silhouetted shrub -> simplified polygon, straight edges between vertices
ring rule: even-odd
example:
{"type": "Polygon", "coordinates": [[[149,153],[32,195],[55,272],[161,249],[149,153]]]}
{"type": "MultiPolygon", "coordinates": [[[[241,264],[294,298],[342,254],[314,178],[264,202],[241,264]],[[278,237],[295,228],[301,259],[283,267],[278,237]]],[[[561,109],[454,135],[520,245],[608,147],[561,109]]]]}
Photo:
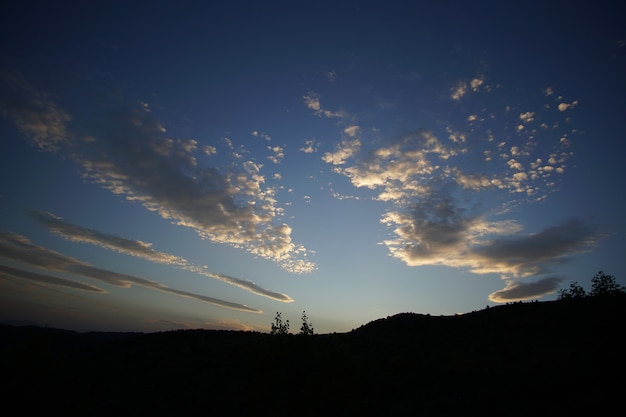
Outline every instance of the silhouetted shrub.
{"type": "Polygon", "coordinates": [[[271,334],[274,335],[284,335],[289,334],[289,320],[287,320],[283,322],[282,317],[280,312],[276,312],[275,322],[271,324],[271,334]]]}
{"type": "Polygon", "coordinates": [[[303,311],[302,314],[302,324],[299,335],[312,335],[314,334],[314,330],[312,324],[308,322],[308,318],[305,311],[303,311]]]}
{"type": "Polygon", "coordinates": [[[576,280],[570,284],[569,289],[560,289],[558,292],[558,298],[556,298],[560,300],[571,299],[578,299],[583,298],[587,296],[586,292],[583,287],[578,284],[576,280]]]}

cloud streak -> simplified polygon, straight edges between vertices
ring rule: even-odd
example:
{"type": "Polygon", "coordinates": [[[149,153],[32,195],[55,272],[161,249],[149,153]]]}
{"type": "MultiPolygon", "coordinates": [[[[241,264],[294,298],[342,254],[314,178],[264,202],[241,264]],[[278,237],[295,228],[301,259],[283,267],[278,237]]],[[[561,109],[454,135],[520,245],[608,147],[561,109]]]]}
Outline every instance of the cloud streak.
{"type": "Polygon", "coordinates": [[[57,277],[47,274],[43,274],[15,268],[0,264],[0,276],[9,277],[16,279],[25,279],[46,284],[50,284],[69,288],[102,293],[107,293],[104,289],[80,282],[57,277]]]}
{"type": "MultiPolygon", "coordinates": [[[[25,236],[0,230],[0,258],[52,272],[67,273],[101,281],[111,285],[126,288],[136,285],[170,294],[197,300],[219,306],[242,311],[256,313],[262,313],[262,311],[244,305],[172,288],[148,279],[96,267],[79,260],[33,244],[25,236]]],[[[67,287],[73,286],[65,279],[56,279],[52,276],[46,276],[28,272],[23,276],[19,270],[4,265],[3,270],[15,277],[19,277],[67,287]]]]}
{"type": "Polygon", "coordinates": [[[513,301],[519,301],[535,299],[555,292],[558,288],[563,279],[562,277],[550,276],[532,282],[508,281],[506,287],[502,290],[491,293],[488,298],[493,302],[502,303],[513,301]]]}
{"type": "Polygon", "coordinates": [[[32,210],[31,214],[36,220],[54,233],[70,241],[95,245],[105,249],[148,260],[157,263],[169,265],[227,283],[255,294],[267,297],[282,302],[293,302],[292,298],[285,294],[268,290],[256,285],[253,281],[238,279],[227,275],[210,272],[204,267],[192,264],[184,258],[154,250],[151,244],[142,241],[128,239],[68,223],[61,218],[50,213],[37,210],[32,210]]]}

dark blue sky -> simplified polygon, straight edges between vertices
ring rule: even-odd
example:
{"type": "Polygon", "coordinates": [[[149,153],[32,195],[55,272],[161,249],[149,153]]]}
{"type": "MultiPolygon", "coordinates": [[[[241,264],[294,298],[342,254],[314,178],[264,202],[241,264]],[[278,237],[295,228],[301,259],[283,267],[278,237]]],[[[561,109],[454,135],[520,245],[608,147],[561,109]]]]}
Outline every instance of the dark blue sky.
{"type": "Polygon", "coordinates": [[[3,290],[0,320],[48,323],[66,328],[147,331],[189,327],[267,330],[276,310],[295,321],[305,309],[319,332],[345,331],[382,316],[404,311],[447,315],[517,300],[550,300],[573,280],[585,285],[600,268],[625,283],[622,155],[626,124],[626,32],[615,6],[602,2],[538,2],[507,4],[500,2],[230,2],[93,2],[83,5],[23,2],[1,6],[0,118],[0,211],[0,284],[3,290]]]}

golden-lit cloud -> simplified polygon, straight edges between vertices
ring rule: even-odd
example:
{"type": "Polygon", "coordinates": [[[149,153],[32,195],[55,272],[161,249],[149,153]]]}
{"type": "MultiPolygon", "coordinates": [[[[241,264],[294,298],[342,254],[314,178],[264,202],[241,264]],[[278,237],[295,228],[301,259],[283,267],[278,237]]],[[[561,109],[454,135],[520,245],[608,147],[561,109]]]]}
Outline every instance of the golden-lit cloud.
{"type": "MultiPolygon", "coordinates": [[[[244,249],[254,255],[275,261],[286,270],[295,273],[309,273],[317,267],[309,260],[307,249],[291,240],[291,229],[280,220],[282,212],[275,197],[275,189],[265,186],[265,176],[259,171],[244,168],[254,165],[262,167],[245,157],[247,152],[242,146],[236,148],[231,138],[223,139],[232,151],[233,162],[240,160],[239,165],[233,163],[216,166],[199,158],[217,153],[214,147],[199,147],[195,139],[173,139],[166,136],[166,130],[146,103],[106,102],[92,109],[92,118],[73,118],[49,98],[38,92],[17,74],[2,74],[0,81],[6,94],[0,100],[0,108],[5,116],[12,120],[25,136],[43,150],[56,153],[75,162],[81,169],[83,177],[116,195],[141,204],[147,209],[176,224],[193,229],[202,237],[212,241],[244,249]]],[[[277,163],[284,157],[283,148],[269,147],[271,160],[277,163]]],[[[269,135],[256,132],[256,136],[269,140],[269,135]]]]}
{"type": "Polygon", "coordinates": [[[315,93],[311,93],[302,97],[304,102],[308,109],[315,111],[314,112],[317,116],[331,118],[342,118],[346,116],[345,112],[341,111],[334,111],[326,109],[321,107],[320,98],[315,93]]]}
{"type": "Polygon", "coordinates": [[[330,163],[334,165],[341,165],[345,164],[346,160],[354,155],[360,149],[361,143],[357,137],[353,139],[347,139],[343,140],[340,146],[333,152],[328,152],[323,155],[322,160],[325,162],[330,163]]]}
{"type": "Polygon", "coordinates": [[[302,152],[309,154],[317,152],[318,146],[318,145],[315,140],[310,139],[306,139],[308,140],[305,140],[305,145],[299,149],[302,152]]]}
{"type": "Polygon", "coordinates": [[[559,103],[558,107],[559,111],[561,111],[563,112],[569,109],[571,109],[577,106],[578,105],[578,101],[574,100],[576,101],[574,101],[570,103],[563,102],[559,103]]]}
{"type": "Polygon", "coordinates": [[[477,92],[484,85],[485,81],[483,77],[472,78],[469,82],[465,81],[459,81],[451,90],[450,96],[453,100],[458,101],[462,99],[469,92],[477,92]]]}
{"type": "Polygon", "coordinates": [[[277,164],[283,159],[285,155],[284,152],[284,148],[280,146],[268,146],[267,149],[268,149],[273,153],[267,158],[270,160],[274,163],[277,164]]]}
{"type": "Polygon", "coordinates": [[[564,280],[563,277],[549,276],[530,282],[526,282],[523,280],[508,280],[504,289],[496,291],[490,294],[488,298],[491,301],[499,303],[504,303],[512,301],[522,301],[535,299],[554,293],[559,287],[560,283],[564,280]]]}

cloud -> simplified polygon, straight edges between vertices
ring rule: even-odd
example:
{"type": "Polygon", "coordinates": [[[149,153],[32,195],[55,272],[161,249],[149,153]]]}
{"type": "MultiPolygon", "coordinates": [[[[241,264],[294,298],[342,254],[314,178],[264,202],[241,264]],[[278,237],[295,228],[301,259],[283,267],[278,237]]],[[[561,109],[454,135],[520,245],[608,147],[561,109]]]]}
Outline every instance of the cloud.
{"type": "MultiPolygon", "coordinates": [[[[32,244],[27,238],[21,235],[0,230],[0,257],[11,262],[16,262],[52,272],[67,273],[98,280],[117,287],[130,288],[133,284],[175,295],[198,300],[222,307],[248,312],[262,313],[262,311],[243,305],[198,294],[175,289],[147,279],[100,268],[91,265],[60,253],[32,244]]],[[[58,280],[48,279],[48,283],[57,285],[68,286],[66,280],[58,280]]],[[[38,274],[23,276],[27,279],[44,278],[38,274]]],[[[19,273],[12,276],[20,277],[19,273]]]]}
{"type": "MultiPolygon", "coordinates": [[[[395,138],[375,138],[369,142],[364,133],[376,129],[364,129],[355,124],[343,129],[341,142],[334,151],[325,153],[322,160],[334,166],[333,171],[349,177],[354,186],[379,190],[379,200],[408,204],[426,190],[428,183],[435,179],[441,182],[453,181],[468,191],[501,190],[516,194],[516,199],[542,200],[553,191],[557,183],[554,175],[565,173],[568,159],[572,157],[570,135],[575,133],[577,129],[560,128],[557,120],[550,122],[549,117],[555,116],[544,103],[537,103],[538,109],[533,109],[525,102],[526,112],[513,112],[519,105],[510,103],[507,94],[491,95],[488,101],[480,102],[469,100],[455,108],[456,118],[437,120],[432,129],[420,129],[395,138]],[[540,127],[527,126],[536,120],[541,120],[540,127]],[[477,164],[477,159],[490,164],[477,164]],[[536,161],[548,161],[539,165],[536,161]]],[[[456,98],[491,91],[491,87],[485,84],[481,76],[472,80],[459,82],[455,94],[456,98]]],[[[447,108],[442,114],[451,112],[447,108]]],[[[539,99],[545,101],[543,94],[539,99]]]]}
{"type": "Polygon", "coordinates": [[[86,243],[99,246],[103,248],[145,259],[153,262],[184,267],[189,263],[183,258],[154,250],[151,244],[137,240],[132,240],[104,233],[65,222],[63,219],[51,213],[32,209],[31,214],[33,218],[56,234],[73,242],[86,243]]]}
{"type": "Polygon", "coordinates": [[[509,274],[516,277],[534,275],[542,273],[550,266],[559,264],[567,260],[572,255],[586,251],[596,244],[601,235],[595,228],[579,219],[571,219],[560,225],[549,227],[537,233],[521,236],[514,236],[494,240],[472,249],[471,254],[477,263],[473,270],[480,273],[496,272],[503,274],[509,274]]]}
{"type": "MultiPolygon", "coordinates": [[[[527,99],[523,104],[512,102],[505,86],[497,85],[500,94],[491,94],[494,90],[480,76],[470,80],[458,81],[449,92],[452,99],[437,113],[436,100],[432,100],[432,108],[413,110],[415,115],[424,112],[437,114],[432,126],[392,137],[381,137],[379,129],[365,127],[355,115],[350,123],[359,129],[344,128],[340,130],[341,138],[334,151],[325,153],[322,160],[333,166],[333,172],[347,177],[355,188],[376,192],[374,199],[390,203],[380,220],[390,230],[390,236],[382,242],[388,249],[390,255],[410,266],[437,265],[467,269],[475,274],[496,273],[509,281],[508,286],[493,298],[534,296],[554,290],[555,279],[541,278],[555,266],[568,261],[575,254],[589,250],[601,236],[595,228],[580,220],[571,220],[533,234],[524,233],[524,225],[505,216],[514,207],[543,200],[556,189],[557,177],[566,171],[567,161],[574,155],[569,149],[575,129],[563,128],[546,102],[546,97],[556,93],[550,88],[536,98],[535,109],[527,99]],[[534,285],[519,283],[518,279],[532,275],[536,277],[534,285]],[[473,100],[471,95],[489,93],[489,100],[473,100]],[[368,132],[378,132],[373,138],[367,137],[368,132]]],[[[311,103],[318,111],[319,100],[311,103]]],[[[575,100],[567,108],[577,105],[575,100]]]]}
{"type": "Polygon", "coordinates": [[[425,191],[425,184],[442,168],[439,164],[454,155],[457,151],[444,145],[431,133],[427,131],[417,131],[405,135],[386,146],[373,149],[363,159],[358,155],[361,148],[361,140],[357,138],[344,139],[341,144],[333,153],[325,153],[323,160],[334,165],[346,165],[349,158],[356,158],[355,163],[345,167],[336,167],[335,171],[348,177],[355,187],[365,187],[371,189],[381,189],[377,199],[388,201],[402,202],[425,191]]]}
{"type": "Polygon", "coordinates": [[[269,159],[276,164],[280,163],[280,162],[284,157],[284,148],[283,148],[279,146],[269,146],[266,148],[273,152],[273,154],[267,157],[269,159]]]}
{"type": "Polygon", "coordinates": [[[480,77],[479,77],[471,80],[470,83],[471,88],[474,92],[478,91],[481,86],[483,86],[484,82],[484,79],[480,77]]]}
{"type": "MultiPolygon", "coordinates": [[[[458,101],[466,95],[470,91],[477,92],[484,84],[484,79],[481,77],[476,77],[469,81],[469,83],[466,81],[459,81],[451,90],[451,94],[450,96],[453,100],[458,101]]],[[[484,86],[488,89],[490,87],[484,86]]]]}
{"type": "Polygon", "coordinates": [[[213,146],[207,145],[203,146],[202,145],[202,150],[206,155],[210,155],[209,156],[217,153],[217,148],[213,146]]]}
{"type": "Polygon", "coordinates": [[[234,319],[223,319],[221,320],[215,320],[209,321],[202,323],[201,327],[205,329],[216,330],[224,330],[247,331],[253,331],[256,329],[254,327],[241,322],[241,321],[234,319]]]}
{"type": "Polygon", "coordinates": [[[554,293],[558,288],[563,279],[562,277],[551,276],[539,279],[533,282],[512,281],[508,281],[506,287],[502,290],[496,291],[490,294],[488,298],[493,302],[504,303],[514,301],[521,301],[540,298],[540,297],[554,293]]]}
{"type": "Polygon", "coordinates": [[[354,125],[344,128],[344,132],[347,136],[352,137],[353,137],[357,136],[360,130],[360,127],[355,125],[354,125]]]}
{"type": "Polygon", "coordinates": [[[304,103],[309,109],[313,110],[316,115],[321,117],[334,118],[342,118],[346,117],[346,113],[342,111],[333,111],[322,108],[319,97],[314,93],[310,93],[310,94],[303,96],[304,103]]]}
{"type": "Polygon", "coordinates": [[[330,82],[333,82],[337,80],[338,75],[337,75],[336,71],[327,71],[322,74],[326,77],[325,78],[330,82]]]}
{"type": "Polygon", "coordinates": [[[66,124],[71,121],[71,116],[61,109],[44,94],[37,91],[17,73],[9,72],[0,72],[0,114],[12,120],[21,132],[30,137],[31,141],[41,150],[52,152],[56,152],[70,144],[71,134],[67,131],[66,124]]]}
{"type": "Polygon", "coordinates": [[[459,100],[467,93],[467,89],[468,87],[466,82],[459,82],[456,86],[452,88],[451,94],[451,98],[458,101],[459,100]]]}
{"type": "Polygon", "coordinates": [[[303,152],[308,154],[317,152],[318,146],[315,140],[307,139],[309,140],[305,140],[305,146],[301,147],[299,150],[303,152]]]}
{"type": "Polygon", "coordinates": [[[412,206],[410,211],[392,211],[385,214],[381,221],[393,229],[395,238],[382,242],[390,249],[391,255],[403,261],[409,266],[432,265],[441,265],[468,268],[476,274],[497,273],[505,277],[522,277],[547,273],[550,267],[567,261],[571,256],[588,250],[596,244],[601,234],[590,225],[580,220],[574,219],[557,226],[552,226],[534,234],[525,235],[521,234],[521,225],[513,221],[487,221],[482,217],[470,215],[449,198],[438,194],[433,194],[412,206]]]}
{"type": "MultiPolygon", "coordinates": [[[[79,165],[84,178],[128,200],[140,203],[147,209],[180,226],[192,228],[202,237],[212,241],[244,249],[254,255],[274,261],[289,272],[304,273],[313,271],[317,266],[307,258],[307,249],[291,240],[291,227],[279,221],[282,210],[277,204],[274,189],[264,186],[265,178],[258,170],[252,171],[230,164],[219,167],[197,158],[215,153],[213,148],[199,147],[195,139],[174,139],[166,137],[166,130],[146,103],[131,103],[117,98],[91,97],[85,103],[93,104],[88,118],[78,113],[73,118],[48,97],[38,92],[17,75],[0,74],[0,111],[15,123],[22,133],[43,150],[57,153],[79,165]]],[[[225,138],[233,151],[233,156],[247,164],[251,162],[243,159],[245,154],[234,149],[232,140],[225,138]]],[[[275,162],[282,158],[280,149],[273,149],[275,162]]],[[[259,134],[267,140],[267,135],[259,134]]]]}
{"type": "Polygon", "coordinates": [[[267,141],[271,141],[271,137],[268,135],[264,133],[261,133],[257,131],[254,131],[250,134],[252,134],[252,136],[258,137],[266,140],[267,141]]]}
{"type": "Polygon", "coordinates": [[[567,110],[575,107],[578,105],[578,101],[575,100],[574,102],[568,103],[565,102],[559,103],[558,108],[561,112],[563,112],[567,110]]]}
{"type": "Polygon", "coordinates": [[[390,211],[383,216],[381,221],[392,229],[395,237],[383,242],[389,249],[392,256],[401,260],[410,266],[433,265],[444,265],[454,267],[477,267],[476,260],[471,251],[474,246],[479,245],[485,236],[494,235],[509,234],[519,230],[520,226],[516,222],[510,221],[488,222],[482,217],[470,215],[464,208],[458,206],[454,200],[440,192],[433,192],[411,205],[408,211],[390,211]]]}
{"type": "Polygon", "coordinates": [[[465,189],[478,191],[493,188],[505,188],[506,186],[503,179],[480,173],[472,174],[466,174],[456,168],[450,168],[448,172],[453,177],[455,182],[465,189]]]}
{"type": "MultiPolygon", "coordinates": [[[[149,320],[148,322],[165,331],[175,329],[204,329],[211,330],[254,331],[255,328],[236,319],[219,319],[215,320],[211,320],[202,322],[176,322],[168,320],[149,320]]],[[[266,332],[266,329],[262,330],[266,332]]]]}
{"type": "Polygon", "coordinates": [[[47,227],[54,233],[70,241],[95,245],[103,248],[154,262],[173,266],[233,285],[249,292],[283,302],[293,302],[292,298],[285,294],[272,291],[263,288],[248,280],[239,279],[223,274],[210,272],[207,268],[193,264],[184,258],[154,250],[152,244],[136,240],[132,240],[104,233],[65,222],[63,219],[50,213],[37,210],[32,210],[31,214],[37,221],[47,227]]]}
{"type": "Polygon", "coordinates": [[[334,152],[326,152],[322,157],[322,161],[336,165],[341,165],[345,164],[347,159],[351,157],[360,149],[361,144],[360,139],[356,138],[349,140],[344,140],[337,148],[334,152]]]}
{"type": "Polygon", "coordinates": [[[42,274],[26,270],[13,268],[5,265],[0,264],[0,277],[10,277],[16,279],[25,279],[42,283],[62,286],[69,288],[102,293],[107,293],[104,289],[77,281],[61,278],[47,274],[42,274]]]}
{"type": "Polygon", "coordinates": [[[528,111],[530,112],[521,113],[519,117],[522,122],[527,123],[534,121],[535,114],[536,113],[528,111]]]}

